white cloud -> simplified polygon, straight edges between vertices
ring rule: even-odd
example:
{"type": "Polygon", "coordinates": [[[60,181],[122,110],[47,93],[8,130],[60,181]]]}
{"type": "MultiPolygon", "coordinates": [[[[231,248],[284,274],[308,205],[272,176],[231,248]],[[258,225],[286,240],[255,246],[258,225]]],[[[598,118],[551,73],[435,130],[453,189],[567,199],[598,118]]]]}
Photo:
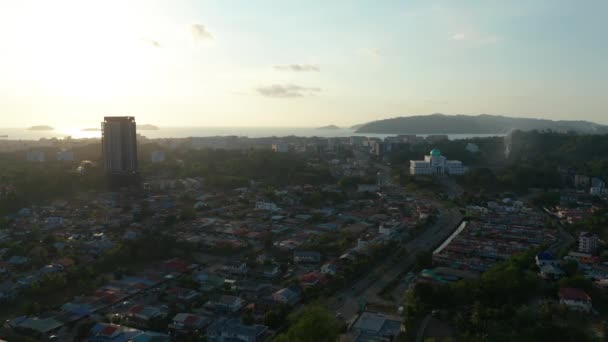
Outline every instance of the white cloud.
{"type": "Polygon", "coordinates": [[[191,26],[191,30],[194,40],[199,41],[205,40],[214,38],[213,37],[213,35],[208,31],[204,25],[200,24],[195,24],[191,26]]]}
{"type": "Polygon", "coordinates": [[[320,68],[318,65],[310,64],[288,64],[284,65],[274,65],[273,68],[277,70],[285,71],[304,72],[320,72],[320,68]]]}
{"type": "Polygon", "coordinates": [[[162,48],[162,46],[159,41],[151,39],[143,38],[142,37],[142,41],[156,48],[162,48]]]}
{"type": "Polygon", "coordinates": [[[457,33],[453,35],[452,35],[451,39],[454,40],[458,41],[465,40],[466,36],[464,33],[457,33]]]}
{"type": "Polygon", "coordinates": [[[257,93],[263,96],[269,97],[282,98],[291,98],[307,96],[313,95],[321,91],[321,89],[317,87],[308,87],[292,84],[274,84],[267,86],[261,86],[255,89],[257,93]]]}
{"type": "Polygon", "coordinates": [[[376,48],[364,48],[360,50],[359,53],[363,55],[377,58],[382,56],[382,53],[380,49],[376,48]]]}

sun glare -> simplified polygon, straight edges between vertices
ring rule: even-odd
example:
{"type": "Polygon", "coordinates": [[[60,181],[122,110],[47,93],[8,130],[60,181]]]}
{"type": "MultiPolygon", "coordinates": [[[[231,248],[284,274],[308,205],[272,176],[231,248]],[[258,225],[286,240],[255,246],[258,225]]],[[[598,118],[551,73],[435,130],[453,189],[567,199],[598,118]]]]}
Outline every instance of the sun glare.
{"type": "Polygon", "coordinates": [[[150,54],[146,54],[147,50],[157,48],[138,34],[137,23],[127,20],[128,7],[115,3],[111,6],[92,6],[87,2],[63,2],[36,3],[37,9],[28,24],[22,26],[22,34],[28,37],[28,57],[22,62],[29,63],[30,77],[41,89],[44,93],[52,96],[75,97],[82,99],[101,99],[108,100],[128,94],[144,78],[150,62],[150,54]]]}

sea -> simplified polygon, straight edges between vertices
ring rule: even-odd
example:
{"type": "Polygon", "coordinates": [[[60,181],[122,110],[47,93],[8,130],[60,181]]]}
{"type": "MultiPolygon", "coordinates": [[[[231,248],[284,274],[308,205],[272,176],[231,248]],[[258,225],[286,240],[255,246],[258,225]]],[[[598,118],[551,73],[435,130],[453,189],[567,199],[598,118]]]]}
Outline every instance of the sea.
{"type": "MultiPolygon", "coordinates": [[[[383,134],[355,133],[354,129],[349,128],[327,129],[322,129],[310,127],[162,127],[157,130],[138,130],[139,134],[150,139],[169,138],[205,137],[224,136],[236,136],[253,138],[297,136],[302,137],[342,137],[359,136],[383,138],[397,135],[395,134],[383,134]]],[[[34,140],[55,138],[60,139],[64,139],[70,137],[74,139],[93,138],[100,138],[102,133],[98,130],[93,131],[66,127],[68,128],[57,128],[53,130],[36,131],[25,128],[0,128],[0,140],[34,140]]],[[[504,136],[499,134],[448,134],[449,140],[463,139],[481,137],[504,136]]],[[[418,134],[420,136],[426,136],[428,135],[418,134]]],[[[401,134],[409,134],[405,132],[401,134]]]]}

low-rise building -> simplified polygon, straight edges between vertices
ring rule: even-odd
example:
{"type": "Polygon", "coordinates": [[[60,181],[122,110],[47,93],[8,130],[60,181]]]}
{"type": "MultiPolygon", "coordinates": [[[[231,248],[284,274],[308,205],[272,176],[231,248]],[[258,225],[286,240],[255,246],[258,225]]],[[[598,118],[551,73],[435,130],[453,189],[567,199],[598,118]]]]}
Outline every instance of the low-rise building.
{"type": "Polygon", "coordinates": [[[209,318],[195,315],[187,313],[178,313],[172,320],[171,325],[170,323],[169,328],[175,332],[185,333],[194,332],[201,332],[213,321],[209,318]]]}
{"type": "Polygon", "coordinates": [[[560,288],[559,293],[560,303],[572,309],[581,311],[588,312],[592,310],[592,302],[590,297],[587,293],[582,290],[575,288],[560,288]]]}
{"type": "Polygon", "coordinates": [[[410,160],[410,175],[442,175],[446,174],[451,175],[463,175],[468,169],[459,161],[453,160],[449,160],[444,156],[442,156],[440,150],[436,149],[432,149],[430,154],[424,157],[424,160],[410,160]]]}
{"type": "Polygon", "coordinates": [[[547,265],[551,265],[555,266],[559,265],[559,261],[551,252],[547,251],[544,251],[536,255],[535,260],[537,266],[540,267],[547,265]]]}
{"type": "Polygon", "coordinates": [[[321,255],[319,252],[313,251],[297,251],[295,252],[294,253],[294,262],[297,263],[319,263],[321,259],[321,255]]]}
{"type": "Polygon", "coordinates": [[[157,151],[152,151],[150,154],[150,161],[153,163],[157,163],[164,162],[165,160],[165,153],[164,151],[156,150],[157,151]]]}
{"type": "Polygon", "coordinates": [[[33,151],[28,151],[26,155],[26,160],[29,162],[44,162],[45,160],[45,154],[43,151],[35,150],[31,150],[33,151]]]}
{"type": "Polygon", "coordinates": [[[209,342],[259,342],[264,340],[264,336],[268,331],[268,327],[261,325],[254,325],[248,326],[240,323],[239,320],[233,319],[220,318],[208,327],[207,332],[207,338],[209,342]]]}
{"type": "Polygon", "coordinates": [[[390,317],[379,313],[367,312],[363,312],[351,327],[351,332],[354,336],[356,341],[382,341],[386,340],[391,341],[401,333],[401,319],[394,317],[390,317]]]}
{"type": "Polygon", "coordinates": [[[284,288],[277,291],[272,294],[272,299],[277,302],[290,305],[294,305],[298,303],[301,299],[301,292],[299,288],[294,286],[284,288]]]}
{"type": "Polygon", "coordinates": [[[239,310],[243,307],[243,300],[239,297],[228,295],[222,295],[212,299],[207,303],[207,306],[219,311],[228,312],[235,312],[239,310]]]}
{"type": "Polygon", "coordinates": [[[242,262],[228,262],[223,265],[222,266],[222,270],[229,273],[234,274],[245,274],[248,272],[248,268],[246,263],[242,262]]]}
{"type": "Polygon", "coordinates": [[[278,142],[280,143],[276,143],[272,144],[272,148],[273,152],[281,153],[285,153],[289,151],[289,146],[288,144],[283,142],[278,142]]]}
{"type": "Polygon", "coordinates": [[[74,161],[74,154],[72,151],[64,150],[63,150],[56,153],[56,160],[59,161],[67,161],[69,162],[74,161]]]}

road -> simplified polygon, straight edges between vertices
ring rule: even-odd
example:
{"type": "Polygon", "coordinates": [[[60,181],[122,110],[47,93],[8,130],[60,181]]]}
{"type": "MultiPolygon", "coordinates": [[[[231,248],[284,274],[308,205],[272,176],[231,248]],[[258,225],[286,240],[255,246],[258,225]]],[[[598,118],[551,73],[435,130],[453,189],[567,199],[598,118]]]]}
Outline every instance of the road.
{"type": "Polygon", "coordinates": [[[431,251],[450,235],[462,219],[462,217],[458,211],[454,209],[440,209],[436,222],[414,239],[404,244],[404,246],[408,252],[405,258],[393,255],[389,257],[379,266],[374,269],[366,276],[360,279],[354,283],[352,288],[346,290],[339,293],[334,297],[334,301],[330,301],[330,309],[337,313],[339,312],[344,320],[348,322],[354,318],[359,310],[359,303],[363,300],[369,304],[374,304],[389,307],[396,310],[401,304],[401,300],[393,301],[388,301],[378,296],[378,293],[390,282],[407,270],[413,267],[417,253],[424,251],[431,251]]]}
{"type": "Polygon", "coordinates": [[[427,326],[431,318],[431,314],[427,314],[423,320],[421,324],[419,329],[418,329],[416,338],[416,342],[423,342],[424,334],[427,326]]]}

